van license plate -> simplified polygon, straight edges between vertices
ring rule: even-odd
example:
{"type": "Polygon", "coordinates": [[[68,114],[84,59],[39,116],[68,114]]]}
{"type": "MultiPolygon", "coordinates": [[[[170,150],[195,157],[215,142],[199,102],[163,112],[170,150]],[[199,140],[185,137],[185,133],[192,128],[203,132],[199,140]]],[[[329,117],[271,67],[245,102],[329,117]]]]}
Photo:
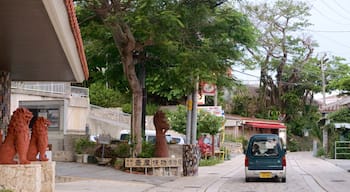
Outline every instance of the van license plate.
{"type": "Polygon", "coordinates": [[[260,172],[260,173],[259,177],[262,178],[272,178],[272,173],[270,172],[260,172]]]}

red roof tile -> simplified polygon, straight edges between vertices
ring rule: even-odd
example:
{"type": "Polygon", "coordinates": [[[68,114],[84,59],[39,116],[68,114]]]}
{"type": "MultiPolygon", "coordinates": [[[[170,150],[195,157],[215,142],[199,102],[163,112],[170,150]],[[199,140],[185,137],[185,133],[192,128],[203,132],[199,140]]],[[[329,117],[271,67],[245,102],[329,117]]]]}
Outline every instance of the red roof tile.
{"type": "Polygon", "coordinates": [[[83,43],[81,36],[80,30],[76,15],[74,5],[73,0],[65,0],[65,3],[69,17],[69,20],[73,34],[73,35],[75,39],[78,52],[85,78],[87,81],[89,74],[88,67],[84,50],[83,43]]]}

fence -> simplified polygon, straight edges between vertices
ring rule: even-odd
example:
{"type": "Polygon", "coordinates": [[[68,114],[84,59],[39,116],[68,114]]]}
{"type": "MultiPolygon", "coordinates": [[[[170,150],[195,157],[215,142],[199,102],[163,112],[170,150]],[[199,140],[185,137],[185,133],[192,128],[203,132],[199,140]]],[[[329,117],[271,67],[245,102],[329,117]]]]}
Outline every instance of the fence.
{"type": "Polygon", "coordinates": [[[335,141],[335,149],[334,153],[335,155],[335,159],[350,159],[350,141],[335,141]]]}

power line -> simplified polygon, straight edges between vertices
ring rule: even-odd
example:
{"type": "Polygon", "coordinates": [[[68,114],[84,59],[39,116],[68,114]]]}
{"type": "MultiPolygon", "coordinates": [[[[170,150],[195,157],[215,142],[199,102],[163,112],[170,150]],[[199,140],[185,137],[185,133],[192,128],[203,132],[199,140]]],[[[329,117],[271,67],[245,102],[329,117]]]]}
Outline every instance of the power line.
{"type": "Polygon", "coordinates": [[[349,33],[350,31],[350,30],[311,30],[307,29],[306,31],[314,32],[325,33],[349,33]]]}
{"type": "Polygon", "coordinates": [[[314,6],[311,7],[318,13],[327,19],[333,22],[334,23],[342,25],[350,25],[350,23],[342,23],[338,22],[338,20],[331,18],[333,17],[329,17],[329,16],[324,14],[324,13],[314,6]]]}
{"type": "Polygon", "coordinates": [[[345,19],[346,20],[350,20],[350,18],[345,16],[342,14],[341,15],[339,11],[334,9],[332,6],[328,5],[329,4],[322,0],[320,1],[330,10],[339,16],[345,19]]]}
{"type": "Polygon", "coordinates": [[[350,10],[346,10],[341,4],[340,6],[340,3],[336,1],[338,0],[333,0],[334,3],[342,10],[346,13],[349,13],[350,10]]]}

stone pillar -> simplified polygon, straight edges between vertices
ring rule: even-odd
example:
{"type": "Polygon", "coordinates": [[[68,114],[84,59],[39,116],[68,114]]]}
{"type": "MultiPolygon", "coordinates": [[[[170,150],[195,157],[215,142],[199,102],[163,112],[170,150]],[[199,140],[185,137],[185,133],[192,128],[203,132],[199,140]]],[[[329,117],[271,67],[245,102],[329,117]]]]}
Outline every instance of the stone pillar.
{"type": "MultiPolygon", "coordinates": [[[[1,131],[6,134],[8,123],[9,125],[10,115],[11,117],[10,105],[11,85],[11,83],[10,72],[0,71],[0,133],[1,131]]],[[[2,140],[4,138],[0,138],[2,142],[2,140]]]]}
{"type": "Polygon", "coordinates": [[[52,161],[34,161],[36,162],[32,162],[32,164],[37,164],[41,166],[41,192],[54,192],[55,190],[55,168],[56,162],[52,161]]]}
{"type": "Polygon", "coordinates": [[[10,165],[0,165],[0,189],[7,189],[15,191],[28,192],[54,192],[55,188],[55,162],[49,161],[45,162],[41,161],[37,161],[30,164],[20,165],[21,164],[10,165]]]}
{"type": "Polygon", "coordinates": [[[183,145],[183,175],[186,176],[197,176],[198,174],[198,170],[200,158],[200,151],[198,146],[189,144],[190,145],[183,145]]]}
{"type": "Polygon", "coordinates": [[[0,165],[0,190],[2,186],[2,188],[11,190],[15,191],[28,192],[41,192],[41,165],[37,164],[27,164],[25,165],[0,165]]]}

